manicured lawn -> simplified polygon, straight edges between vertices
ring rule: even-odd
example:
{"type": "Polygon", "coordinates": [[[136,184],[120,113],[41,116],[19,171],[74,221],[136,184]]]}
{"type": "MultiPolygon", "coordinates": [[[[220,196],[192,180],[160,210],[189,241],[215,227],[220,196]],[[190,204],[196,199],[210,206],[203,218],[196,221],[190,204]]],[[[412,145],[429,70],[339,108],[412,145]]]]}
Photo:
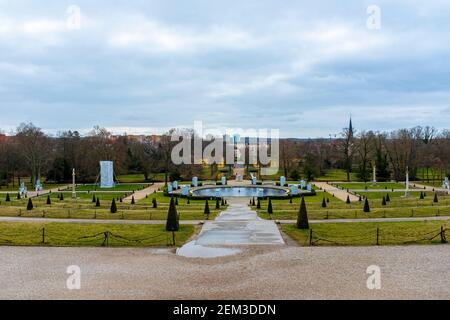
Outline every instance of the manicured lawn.
{"type": "Polygon", "coordinates": [[[128,174],[126,175],[119,175],[117,178],[120,183],[145,183],[145,179],[144,174],[128,174]]]}
{"type": "MultiPolygon", "coordinates": [[[[381,199],[387,195],[388,193],[390,198],[399,198],[404,197],[405,193],[406,192],[391,192],[391,190],[389,190],[382,192],[383,191],[377,192],[357,192],[358,195],[364,196],[368,198],[369,199],[381,199]]],[[[418,199],[420,195],[420,192],[416,191],[410,191],[409,193],[411,198],[416,199],[418,199]]],[[[433,193],[429,192],[428,191],[427,196],[432,197],[433,193]]]]}
{"type": "MultiPolygon", "coordinates": [[[[171,232],[167,232],[164,225],[133,225],[99,224],[63,223],[40,223],[28,222],[24,223],[12,222],[0,222],[0,245],[57,246],[99,246],[106,245],[105,234],[108,230],[108,246],[119,247],[137,247],[160,246],[172,245],[172,236],[171,232]],[[43,231],[45,241],[43,244],[43,231]]],[[[180,229],[176,234],[176,245],[179,246],[188,240],[195,230],[195,226],[185,225],[180,225],[180,229]]]]}
{"type": "MultiPolygon", "coordinates": [[[[312,231],[312,245],[323,245],[327,246],[334,245],[348,245],[352,246],[363,245],[377,245],[377,228],[379,228],[379,234],[378,241],[379,245],[423,244],[438,244],[442,242],[439,233],[442,225],[446,231],[447,238],[450,237],[450,220],[446,221],[422,221],[400,222],[384,222],[378,223],[366,222],[344,223],[325,223],[309,224],[312,231]]],[[[281,229],[301,245],[310,245],[310,230],[298,230],[294,224],[288,225],[282,225],[281,229]]]]}
{"type": "MultiPolygon", "coordinates": [[[[165,220],[168,212],[170,197],[165,197],[162,192],[153,193],[147,198],[134,204],[121,202],[117,199],[126,194],[116,193],[97,193],[91,192],[90,194],[86,193],[77,193],[77,200],[71,198],[71,193],[64,193],[64,200],[58,200],[57,196],[62,193],[55,193],[51,194],[51,204],[47,205],[47,195],[32,199],[34,210],[26,210],[28,199],[17,200],[15,197],[11,197],[11,202],[5,202],[3,198],[0,201],[0,216],[42,217],[53,218],[103,219],[157,220],[165,220]],[[117,213],[110,213],[112,198],[116,199],[117,210],[118,209],[117,213]],[[100,207],[96,207],[96,204],[92,202],[93,194],[100,199],[100,207]],[[154,197],[157,202],[157,208],[153,208],[152,203],[154,197]]],[[[180,215],[180,220],[203,220],[206,218],[203,213],[205,205],[205,200],[191,200],[188,205],[187,199],[181,198],[178,202],[177,210],[180,215]]],[[[226,208],[215,209],[215,201],[209,201],[210,212],[209,219],[213,219],[219,212],[226,208]]]]}
{"type": "MultiPolygon", "coordinates": [[[[329,171],[328,169],[324,176],[320,176],[315,178],[315,180],[320,181],[346,181],[347,179],[347,175],[345,170],[339,169],[330,169],[329,171]]],[[[356,173],[351,172],[353,173],[350,173],[350,180],[352,181],[356,181],[360,180],[357,177],[356,173]]]]}
{"type": "Polygon", "coordinates": [[[101,188],[97,185],[91,184],[88,184],[84,185],[77,185],[76,190],[79,191],[95,191],[93,190],[100,191],[135,191],[143,189],[151,185],[149,184],[116,184],[115,187],[111,188],[101,188]]]}
{"type": "MultiPolygon", "coordinates": [[[[14,187],[12,184],[7,185],[9,186],[1,186],[0,188],[0,192],[4,192],[9,191],[13,193],[17,193],[19,189],[20,185],[16,183],[14,187]]],[[[48,190],[48,189],[61,188],[66,186],[69,184],[56,184],[42,183],[42,185],[43,189],[48,190]]],[[[28,191],[35,191],[35,187],[31,185],[31,184],[27,182],[25,185],[26,186],[28,191]]]]}
{"type": "MultiPolygon", "coordinates": [[[[309,218],[315,220],[326,219],[369,218],[411,217],[444,216],[450,216],[450,196],[440,196],[438,204],[433,202],[433,196],[431,193],[422,200],[420,200],[418,195],[405,198],[398,197],[391,192],[389,194],[391,199],[384,207],[381,198],[373,199],[369,198],[370,212],[368,213],[363,212],[364,201],[352,202],[350,205],[331,197],[325,197],[330,200],[323,209],[322,204],[323,196],[318,195],[314,197],[305,197],[306,204],[309,218]]],[[[262,218],[278,220],[296,220],[299,209],[299,199],[294,199],[291,205],[288,200],[272,200],[273,213],[270,216],[267,212],[268,200],[261,200],[261,209],[254,208],[262,218]]]]}
{"type": "Polygon", "coordinates": [[[364,183],[360,182],[362,183],[339,183],[335,185],[338,186],[344,189],[357,190],[374,189],[383,189],[387,190],[396,189],[405,189],[405,184],[403,183],[381,182],[375,184],[370,182],[364,183]]]}

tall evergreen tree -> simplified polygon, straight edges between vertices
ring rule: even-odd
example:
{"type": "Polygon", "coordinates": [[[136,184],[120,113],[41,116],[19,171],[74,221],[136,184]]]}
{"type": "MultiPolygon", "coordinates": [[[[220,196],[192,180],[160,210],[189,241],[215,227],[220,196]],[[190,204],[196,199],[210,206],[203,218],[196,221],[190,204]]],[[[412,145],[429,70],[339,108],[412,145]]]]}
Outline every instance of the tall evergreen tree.
{"type": "Polygon", "coordinates": [[[166,231],[178,231],[179,229],[179,223],[177,211],[173,197],[172,197],[170,201],[166,225],[166,231]]]}
{"type": "Polygon", "coordinates": [[[309,229],[309,224],[308,219],[306,206],[304,198],[304,196],[302,196],[301,204],[300,207],[297,220],[296,226],[300,229],[309,229]]]}

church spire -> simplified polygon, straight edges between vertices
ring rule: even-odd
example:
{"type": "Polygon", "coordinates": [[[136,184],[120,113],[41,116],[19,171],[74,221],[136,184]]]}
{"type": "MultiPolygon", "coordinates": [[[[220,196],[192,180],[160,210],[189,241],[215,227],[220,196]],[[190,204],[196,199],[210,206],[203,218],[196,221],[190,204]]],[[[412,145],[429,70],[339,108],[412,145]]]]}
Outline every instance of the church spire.
{"type": "Polygon", "coordinates": [[[349,135],[352,136],[353,136],[354,131],[353,130],[352,119],[350,115],[349,128],[348,127],[349,132],[349,135]]]}

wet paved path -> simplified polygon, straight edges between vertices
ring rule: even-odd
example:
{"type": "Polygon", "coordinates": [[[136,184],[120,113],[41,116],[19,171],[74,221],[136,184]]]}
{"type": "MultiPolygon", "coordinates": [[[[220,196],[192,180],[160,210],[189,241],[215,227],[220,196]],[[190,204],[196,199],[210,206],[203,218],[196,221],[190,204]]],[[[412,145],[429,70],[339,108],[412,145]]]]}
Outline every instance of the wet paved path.
{"type": "Polygon", "coordinates": [[[178,249],[177,254],[182,256],[193,257],[212,257],[236,253],[241,250],[234,248],[229,248],[229,246],[256,245],[283,245],[284,241],[275,222],[259,218],[256,212],[250,209],[247,204],[249,198],[232,198],[228,200],[230,204],[228,208],[224,211],[213,221],[206,221],[197,239],[190,242],[178,249]]]}

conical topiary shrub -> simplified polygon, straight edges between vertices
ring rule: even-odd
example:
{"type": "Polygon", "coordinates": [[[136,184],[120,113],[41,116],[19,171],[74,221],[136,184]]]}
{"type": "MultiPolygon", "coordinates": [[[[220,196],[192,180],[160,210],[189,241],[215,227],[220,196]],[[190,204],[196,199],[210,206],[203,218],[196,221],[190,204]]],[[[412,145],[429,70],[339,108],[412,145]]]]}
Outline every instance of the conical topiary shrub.
{"type": "Polygon", "coordinates": [[[190,198],[187,199],[187,204],[190,204],[190,198]]]}
{"type": "Polygon", "coordinates": [[[362,200],[362,199],[361,195],[359,195],[358,200],[360,203],[362,200]]]}
{"type": "Polygon", "coordinates": [[[6,195],[5,201],[7,202],[10,202],[10,196],[8,192],[6,195]]]}
{"type": "Polygon", "coordinates": [[[95,193],[92,198],[92,203],[96,203],[96,200],[95,193]]]}
{"type": "Polygon", "coordinates": [[[224,206],[225,204],[224,198],[222,198],[221,201],[221,206],[224,206]]]}
{"type": "Polygon", "coordinates": [[[166,224],[166,231],[172,231],[172,232],[180,230],[179,229],[179,223],[177,211],[173,197],[172,197],[170,201],[170,202],[167,219],[166,224]]]}
{"type": "Polygon", "coordinates": [[[20,192],[18,192],[17,195],[17,200],[20,200],[21,198],[20,192]]]}
{"type": "Polygon", "coordinates": [[[64,200],[64,196],[61,192],[60,196],[60,200],[63,201],[64,200]]]}
{"type": "Polygon", "coordinates": [[[309,224],[308,219],[306,206],[305,201],[303,195],[302,198],[301,203],[296,224],[297,228],[302,229],[309,229],[309,224]]]}
{"type": "Polygon", "coordinates": [[[367,213],[371,212],[370,211],[370,208],[368,199],[366,196],[365,201],[363,211],[367,213]]]}
{"type": "Polygon", "coordinates": [[[179,205],[178,201],[178,197],[175,197],[175,205],[179,205]]]}
{"type": "Polygon", "coordinates": [[[32,210],[33,209],[33,205],[32,200],[30,197],[27,204],[27,210],[32,210]]]}
{"type": "Polygon", "coordinates": [[[48,195],[47,198],[46,204],[49,205],[51,205],[51,202],[50,195],[48,195]]]}
{"type": "Polygon", "coordinates": [[[261,209],[261,205],[259,197],[257,200],[257,206],[256,204],[257,209],[261,209]]]}
{"type": "Polygon", "coordinates": [[[216,209],[220,209],[220,205],[219,198],[216,198],[216,202],[215,207],[216,209]]]}
{"type": "Polygon", "coordinates": [[[208,220],[209,218],[209,216],[210,212],[208,200],[206,200],[204,210],[204,215],[208,216],[207,217],[208,220]]]}
{"type": "Polygon", "coordinates": [[[134,196],[132,196],[131,203],[133,206],[135,203],[135,201],[134,196]]]}
{"type": "Polygon", "coordinates": [[[252,206],[255,206],[255,199],[253,196],[252,201],[252,206]]]}
{"type": "Polygon", "coordinates": [[[386,202],[390,202],[390,197],[388,192],[386,195],[385,201],[386,199],[386,202]]]}
{"type": "Polygon", "coordinates": [[[327,199],[327,203],[331,202],[330,201],[328,197],[327,199]]]}
{"type": "Polygon", "coordinates": [[[438,198],[437,193],[435,193],[433,202],[436,203],[438,203],[438,198]]]}
{"type": "Polygon", "coordinates": [[[350,204],[350,200],[349,195],[347,195],[346,204],[350,204]]]}
{"type": "Polygon", "coordinates": [[[292,204],[293,203],[292,196],[290,196],[289,199],[289,203],[292,204]]]}
{"type": "Polygon", "coordinates": [[[117,207],[115,199],[113,199],[111,204],[110,211],[112,213],[116,213],[117,211],[117,207]]]}
{"type": "Polygon", "coordinates": [[[270,198],[269,199],[268,206],[267,210],[268,214],[272,214],[273,212],[272,202],[270,198]]]}
{"type": "Polygon", "coordinates": [[[97,196],[96,201],[96,205],[94,206],[99,207],[100,207],[100,200],[97,196]]]}
{"type": "Polygon", "coordinates": [[[153,208],[157,208],[157,202],[156,198],[153,198],[152,202],[152,206],[153,208]]]}
{"type": "Polygon", "coordinates": [[[385,206],[386,204],[386,200],[385,196],[383,196],[382,201],[382,205],[385,206]]]}
{"type": "Polygon", "coordinates": [[[421,190],[419,199],[422,200],[424,199],[424,195],[422,191],[421,190]]]}
{"type": "Polygon", "coordinates": [[[326,208],[327,206],[327,204],[325,198],[323,198],[322,205],[323,208],[326,208]]]}

